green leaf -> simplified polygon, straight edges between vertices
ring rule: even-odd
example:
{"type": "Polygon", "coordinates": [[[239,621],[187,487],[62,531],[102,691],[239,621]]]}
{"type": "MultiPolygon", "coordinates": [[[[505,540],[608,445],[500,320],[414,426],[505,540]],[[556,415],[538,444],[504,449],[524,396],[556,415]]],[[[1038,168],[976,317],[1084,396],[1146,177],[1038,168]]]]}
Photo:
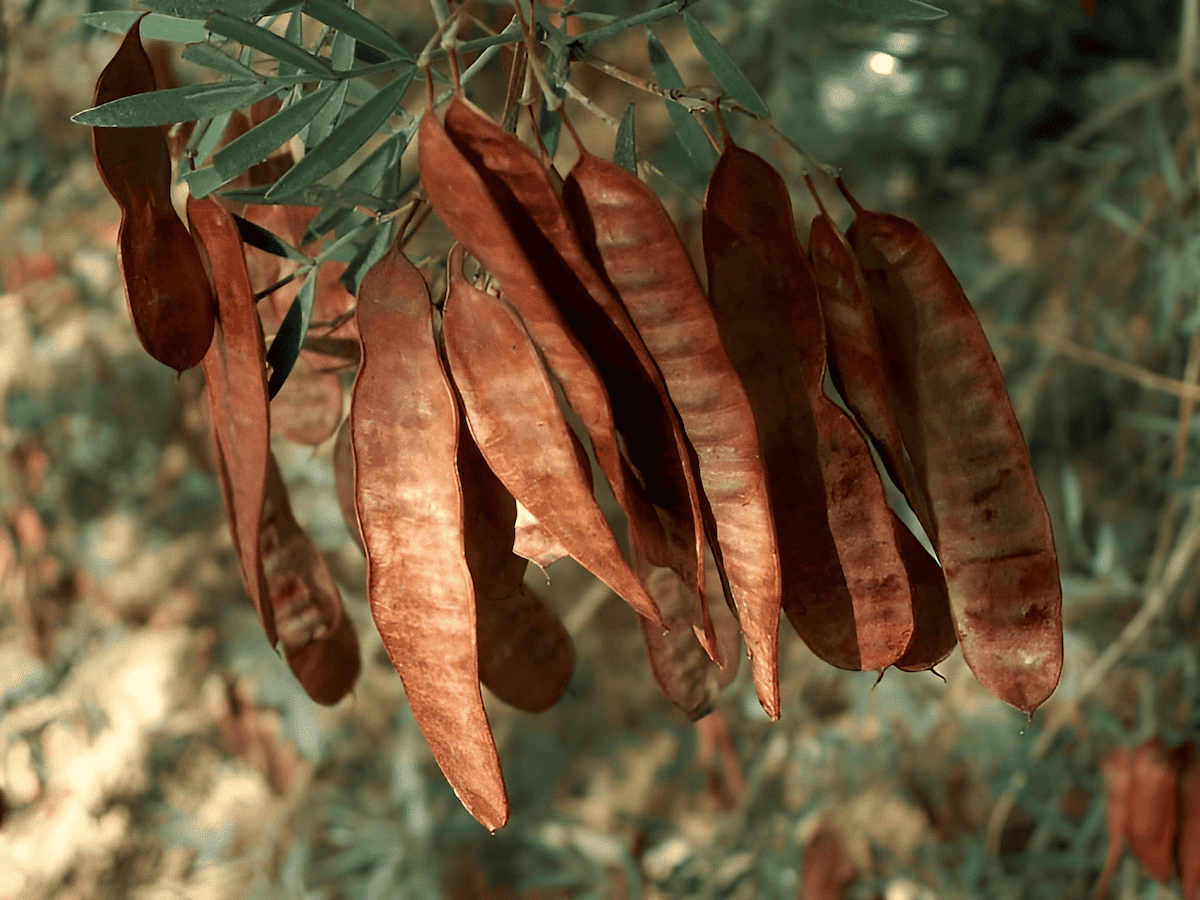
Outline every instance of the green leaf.
{"type": "Polygon", "coordinates": [[[628,103],[617,132],[613,158],[613,162],[636,175],[637,171],[637,162],[634,132],[635,117],[634,115],[635,107],[634,103],[628,103]]]}
{"type": "Polygon", "coordinates": [[[330,98],[335,87],[333,82],[283,108],[274,115],[232,141],[213,156],[213,166],[190,173],[185,177],[194,195],[198,197],[205,196],[263,160],[300,130],[330,98]]]}
{"type": "Polygon", "coordinates": [[[366,242],[349,264],[340,279],[342,283],[352,294],[356,295],[366,274],[387,251],[391,245],[398,222],[393,218],[385,221],[377,228],[370,240],[366,242]]]}
{"type": "MultiPolygon", "coordinates": [[[[181,43],[190,43],[207,41],[209,33],[200,23],[180,18],[155,14],[150,14],[143,19],[140,28],[140,34],[143,39],[155,39],[181,43]]],[[[143,13],[133,10],[116,10],[87,14],[82,17],[83,23],[100,30],[121,34],[126,33],[136,20],[142,17],[143,13]]]]}
{"type": "Polygon", "coordinates": [[[415,58],[398,40],[374,22],[352,8],[336,0],[306,0],[303,10],[306,14],[369,46],[373,47],[397,59],[415,62],[415,58]]]}
{"type": "MultiPolygon", "coordinates": [[[[288,23],[285,30],[285,39],[298,47],[303,47],[303,18],[299,10],[294,10],[288,14],[288,23]]],[[[279,67],[279,71],[281,75],[295,74],[299,71],[299,67],[290,62],[281,60],[279,67]]]]}
{"type": "Polygon", "coordinates": [[[275,58],[281,62],[293,65],[304,71],[326,78],[334,78],[334,71],[327,61],[312,54],[288,40],[265,29],[218,11],[211,15],[205,24],[209,30],[237,41],[275,58]]]}
{"type": "MultiPolygon", "coordinates": [[[[400,157],[411,139],[412,130],[405,129],[384,141],[347,177],[338,191],[338,196],[348,202],[355,202],[355,198],[346,195],[350,192],[370,192],[379,185],[388,171],[399,165],[400,157]]],[[[306,236],[318,237],[333,229],[338,228],[352,210],[337,206],[332,206],[319,212],[311,222],[306,236]]]]}
{"type": "Polygon", "coordinates": [[[908,21],[923,21],[940,19],[948,15],[947,11],[919,0],[826,0],[831,4],[865,14],[875,18],[908,21]]]}
{"type": "Polygon", "coordinates": [[[272,369],[268,382],[268,395],[271,400],[278,394],[296,362],[310,323],[315,297],[318,268],[313,267],[304,281],[266,353],[266,360],[272,369]]]}
{"type": "Polygon", "coordinates": [[[260,77],[256,72],[233,57],[225,53],[213,45],[205,42],[187,44],[182,53],[182,58],[215,71],[243,80],[256,79],[260,77]]]}
{"type": "MultiPolygon", "coordinates": [[[[715,163],[715,152],[704,130],[683,105],[664,97],[667,110],[675,126],[679,140],[699,169],[704,173],[710,173],[715,163]]],[[[685,87],[665,48],[647,26],[647,41],[650,61],[659,85],[668,90],[677,90],[685,87]]]]}
{"type": "Polygon", "coordinates": [[[203,21],[216,9],[241,19],[249,19],[262,14],[264,0],[142,0],[141,5],[154,12],[185,19],[203,21]]]}
{"type": "Polygon", "coordinates": [[[270,254],[302,263],[307,263],[311,262],[310,258],[270,231],[240,216],[234,215],[234,219],[243,242],[247,244],[270,254]]]}
{"type": "Polygon", "coordinates": [[[174,88],[125,96],[81,112],[72,117],[72,122],[95,127],[142,127],[205,119],[250,105],[274,93],[280,88],[277,84],[254,81],[228,81],[219,83],[174,88]]]}
{"type": "Polygon", "coordinates": [[[704,59],[711,71],[727,94],[748,110],[769,117],[769,111],[761,97],[721,44],[705,26],[688,13],[684,11],[683,18],[695,47],[704,59]]]}
{"type": "Polygon", "coordinates": [[[562,121],[560,116],[555,112],[550,110],[543,105],[539,117],[539,131],[543,144],[552,160],[557,152],[562,121]]]}
{"type": "Polygon", "coordinates": [[[303,190],[334,170],[348,159],[383,125],[395,109],[414,78],[415,66],[399,73],[370,99],[342,119],[325,140],[317,146],[280,178],[267,194],[268,198],[285,196],[303,190]]]}

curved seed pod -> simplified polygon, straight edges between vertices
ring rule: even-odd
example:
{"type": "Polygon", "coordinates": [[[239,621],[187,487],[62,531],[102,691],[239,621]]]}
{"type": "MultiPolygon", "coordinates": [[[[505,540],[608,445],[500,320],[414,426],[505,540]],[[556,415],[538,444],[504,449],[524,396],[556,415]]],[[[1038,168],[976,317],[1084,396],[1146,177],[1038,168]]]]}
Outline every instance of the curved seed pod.
{"type": "Polygon", "coordinates": [[[823,325],[808,261],[795,235],[789,194],[781,177],[763,159],[728,142],[713,172],[706,195],[703,229],[711,299],[727,337],[731,358],[751,400],[763,454],[779,542],[783,587],[782,606],[796,631],[820,658],[845,669],[882,669],[898,661],[909,644],[913,629],[911,592],[898,546],[900,537],[867,445],[852,421],[823,394],[825,359],[823,325]]]}
{"type": "Polygon", "coordinates": [[[312,700],[323,705],[334,705],[353,689],[361,667],[361,656],[353,624],[344,613],[341,597],[326,561],[294,517],[285,486],[273,456],[269,455],[263,521],[259,539],[265,574],[280,640],[289,666],[312,700]]]}
{"type": "Polygon", "coordinates": [[[269,455],[270,430],[264,340],[245,263],[240,235],[232,217],[211,199],[188,199],[187,214],[197,240],[210,264],[218,303],[218,314],[212,344],[202,363],[207,387],[216,466],[233,543],[238,556],[243,582],[271,644],[276,644],[277,634],[259,547],[269,455]]]}
{"type": "MultiPolygon", "coordinates": [[[[924,528],[931,528],[927,501],[918,485],[904,448],[894,412],[897,402],[891,380],[885,370],[884,357],[863,273],[848,242],[821,205],[821,214],[814,219],[809,232],[809,250],[827,335],[830,370],[836,385],[862,427],[873,440],[888,473],[904,494],[924,528]]],[[[820,197],[809,179],[810,191],[820,204],[820,197]]]]}
{"type": "Polygon", "coordinates": [[[528,562],[513,552],[517,514],[516,501],[488,466],[468,432],[459,434],[458,473],[464,496],[465,520],[465,555],[474,580],[480,679],[500,700],[526,712],[542,712],[555,705],[574,672],[574,644],[554,610],[522,583],[528,562]]]}
{"type": "Polygon", "coordinates": [[[1200,755],[1193,754],[1186,764],[1180,776],[1178,813],[1179,827],[1176,852],[1182,888],[1183,900],[1200,900],[1200,755]]]}
{"type": "Polygon", "coordinates": [[[940,253],[923,231],[906,219],[865,210],[846,194],[857,215],[848,237],[866,277],[885,359],[889,362],[898,400],[897,420],[918,481],[929,502],[930,536],[945,572],[958,639],[968,665],[990,693],[1030,714],[1052,693],[1059,680],[1063,655],[1060,578],[1050,521],[1001,372],[969,300],[940,253]]]}
{"type": "Polygon", "coordinates": [[[620,452],[611,403],[594,363],[570,329],[536,274],[534,267],[488,190],[482,178],[453,143],[432,111],[424,115],[419,130],[419,172],[432,206],[449,229],[498,281],[520,315],[572,408],[580,417],[589,436],[599,465],[631,525],[631,532],[649,558],[665,564],[669,557],[662,525],[620,452]]]}
{"type": "MultiPolygon", "coordinates": [[[[171,197],[171,163],[166,135],[160,127],[114,128],[92,128],[93,152],[101,178],[121,209],[121,222],[118,237],[120,265],[133,324],[140,342],[152,358],[181,372],[199,363],[212,342],[217,306],[195,243],[173,207],[171,197]]],[[[156,89],[152,67],[140,41],[140,19],[135,22],[97,81],[94,105],[156,89]]]]}
{"type": "Polygon", "coordinates": [[[651,566],[634,553],[634,566],[658,604],[666,621],[666,629],[639,617],[652,674],[663,695],[694,722],[712,713],[720,692],[736,677],[741,644],[739,624],[721,597],[722,587],[714,566],[708,567],[707,589],[720,658],[726,662],[723,668],[712,660],[690,624],[691,590],[672,569],[651,566]]]}
{"type": "Polygon", "coordinates": [[[913,598],[913,633],[904,654],[895,664],[896,668],[906,672],[928,671],[943,661],[950,655],[957,643],[944,575],[938,563],[903,523],[897,521],[895,526],[900,536],[899,545],[900,553],[907,571],[913,598]]]}
{"type": "Polygon", "coordinates": [[[1138,745],[1131,753],[1129,791],[1125,838],[1131,850],[1153,877],[1165,884],[1170,883],[1175,874],[1175,848],[1178,824],[1177,796],[1178,772],[1160,737],[1156,736],[1138,745]]]}
{"type": "Polygon", "coordinates": [[[529,259],[536,263],[538,277],[598,366],[612,400],[615,423],[623,437],[632,463],[643,476],[648,500],[667,511],[673,554],[668,564],[694,587],[691,619],[710,650],[716,652],[703,589],[704,531],[695,458],[657,365],[629,315],[587,256],[556,184],[535,152],[460,95],[456,94],[445,114],[445,131],[481,177],[529,259]]]}
{"type": "Polygon", "coordinates": [[[355,501],[354,462],[350,422],[348,416],[339,428],[333,450],[333,466],[336,493],[340,510],[347,528],[359,548],[363,549],[362,535],[359,526],[355,501]]]}
{"type": "Polygon", "coordinates": [[[443,368],[433,334],[432,306],[424,279],[399,248],[394,246],[367,274],[359,291],[357,315],[363,358],[353,390],[350,416],[355,463],[356,505],[367,557],[367,593],[374,621],[405,688],[414,715],[446,777],[467,810],[492,832],[505,824],[509,814],[508,799],[479,684],[474,587],[465,552],[463,496],[456,467],[460,428],[456,397],[443,368]]]}
{"type": "Polygon", "coordinates": [[[570,555],[537,521],[527,509],[518,503],[517,517],[515,526],[514,553],[534,563],[544,570],[557,561],[570,555]]]}
{"type": "Polygon", "coordinates": [[[782,588],[774,521],[751,403],[723,345],[714,313],[673,223],[655,193],[635,175],[582,149],[579,159],[567,177],[563,196],[586,245],[595,255],[661,371],[698,459],[703,487],[715,526],[718,545],[746,641],[760,702],[772,719],[779,717],[778,628],[782,588]]]}
{"type": "Polygon", "coordinates": [[[343,392],[340,377],[334,372],[318,369],[306,358],[300,357],[283,387],[271,401],[274,427],[277,432],[294,443],[314,447],[323,443],[335,433],[342,419],[343,392]]]}
{"type": "Polygon", "coordinates": [[[635,611],[660,625],[663,620],[654,600],[626,562],[610,528],[592,494],[589,479],[575,446],[577,441],[563,417],[551,383],[529,334],[511,306],[468,283],[462,275],[463,248],[458,244],[451,250],[448,266],[449,289],[443,312],[443,338],[449,365],[465,409],[466,418],[478,448],[499,480],[569,554],[633,607],[635,611]]]}
{"type": "Polygon", "coordinates": [[[1106,806],[1105,811],[1108,834],[1108,845],[1103,869],[1093,895],[1096,899],[1107,896],[1108,884],[1120,860],[1121,852],[1124,846],[1128,825],[1132,768],[1132,756],[1127,747],[1118,747],[1103,760],[1101,770],[1104,783],[1106,806]]]}

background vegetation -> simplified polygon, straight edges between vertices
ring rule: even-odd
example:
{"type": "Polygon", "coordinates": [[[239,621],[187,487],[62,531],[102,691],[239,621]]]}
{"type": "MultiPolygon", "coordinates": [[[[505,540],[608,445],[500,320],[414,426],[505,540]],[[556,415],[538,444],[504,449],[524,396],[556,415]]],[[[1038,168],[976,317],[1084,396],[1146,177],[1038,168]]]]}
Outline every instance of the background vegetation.
{"type": "MultiPolygon", "coordinates": [[[[243,596],[198,413],[199,373],[176,378],[141,352],[129,326],[115,261],[116,210],[96,176],[84,128],[69,124],[116,45],[114,36],[80,27],[86,3],[9,2],[4,5],[0,113],[0,491],[5,521],[0,533],[0,898],[796,897],[802,889],[805,849],[826,819],[842,832],[857,875],[847,898],[1088,897],[1103,863],[1106,838],[1099,761],[1113,748],[1159,733],[1170,745],[1195,736],[1200,724],[1196,555],[1200,548],[1200,478],[1193,404],[1200,395],[1199,95],[1194,80],[1199,40],[1195,0],[1101,0],[1094,20],[1066,0],[946,0],[950,16],[932,23],[885,23],[823,0],[706,0],[691,7],[729,47],[793,140],[844,170],[863,202],[909,215],[935,236],[976,304],[1003,367],[1054,519],[1065,590],[1067,661],[1060,690],[1030,724],[981,690],[955,653],[936,677],[834,673],[783,629],[783,720],[767,723],[744,671],[713,715],[693,726],[656,693],[633,616],[566,561],[552,569],[552,593],[577,641],[579,671],[566,699],[542,717],[491,707],[515,811],[512,825],[490,837],[461,808],[433,764],[364,608],[361,557],[344,530],[333,496],[329,446],[314,451],[276,442],[301,517],[334,565],[364,647],[364,677],[352,700],[331,711],[313,706],[269,648],[243,596]]],[[[579,86],[614,115],[637,99],[639,146],[666,172],[683,167],[662,103],[579,67],[579,86]]],[[[359,8],[417,51],[433,28],[430,8],[417,0],[364,1],[359,8]]],[[[688,85],[707,80],[678,20],[657,27],[688,85]]],[[[1118,897],[1178,897],[1126,858],[1112,887],[1118,897]]],[[[642,39],[605,46],[606,59],[652,79],[642,39]]],[[[696,204],[659,184],[686,234],[696,232],[696,204]]]]}

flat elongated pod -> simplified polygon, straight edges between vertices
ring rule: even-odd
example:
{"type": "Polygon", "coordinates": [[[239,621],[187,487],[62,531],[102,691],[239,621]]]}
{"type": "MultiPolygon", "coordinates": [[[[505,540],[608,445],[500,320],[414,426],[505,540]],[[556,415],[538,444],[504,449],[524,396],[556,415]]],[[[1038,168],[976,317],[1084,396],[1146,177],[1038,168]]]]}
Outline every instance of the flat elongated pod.
{"type": "Polygon", "coordinates": [[[689,622],[690,588],[672,569],[651,566],[635,554],[634,565],[661,609],[667,624],[665,629],[643,618],[639,619],[653,677],[665,697],[694,722],[712,712],[720,693],[736,676],[741,642],[738,622],[721,596],[722,588],[715,567],[710,566],[707,587],[720,658],[726,663],[723,668],[712,660],[689,622]]]}
{"type": "Polygon", "coordinates": [[[1177,794],[1178,788],[1178,772],[1175,762],[1159,737],[1155,736],[1133,748],[1130,761],[1128,805],[1125,838],[1131,850],[1155,879],[1169,885],[1176,873],[1175,851],[1178,826],[1177,794]]]}
{"type": "Polygon", "coordinates": [[[344,613],[341,597],[331,572],[323,556],[294,517],[285,485],[273,456],[269,456],[263,519],[259,539],[265,574],[280,640],[289,666],[312,700],[323,705],[335,705],[354,688],[361,666],[361,656],[354,625],[344,613]]]}
{"type": "Polygon", "coordinates": [[[1177,858],[1184,900],[1200,900],[1200,754],[1193,754],[1182,771],[1179,783],[1179,828],[1177,842],[1177,858]]]}
{"type": "Polygon", "coordinates": [[[1125,842],[1129,816],[1130,793],[1132,774],[1132,753],[1124,746],[1115,748],[1102,762],[1101,769],[1105,792],[1105,812],[1108,840],[1104,866],[1092,896],[1099,898],[1107,896],[1108,884],[1118,865],[1125,842]]]}
{"type": "Polygon", "coordinates": [[[202,361],[208,399],[218,478],[244,585],[272,646],[278,639],[259,548],[270,442],[269,406],[267,396],[264,340],[242,251],[241,239],[232,216],[210,199],[188,201],[188,214],[194,234],[210,264],[218,305],[213,341],[202,361]]]}
{"type": "Polygon", "coordinates": [[[421,178],[435,211],[459,241],[495,277],[519,313],[569,403],[583,422],[599,465],[629,521],[636,539],[650,558],[665,564],[669,557],[662,525],[620,452],[610,399],[594,362],[569,327],[539,279],[533,265],[497,205],[481,176],[453,143],[435,114],[427,111],[420,125],[418,162],[421,178]]]}
{"type": "Polygon", "coordinates": [[[477,615],[477,635],[480,681],[499,698],[510,705],[527,712],[544,712],[556,703],[569,682],[574,669],[574,648],[570,637],[554,610],[522,583],[528,561],[513,552],[518,505],[511,494],[489,468],[468,431],[460,433],[458,469],[466,513],[465,540],[466,557],[474,580],[477,615]]]}
{"type": "Polygon", "coordinates": [[[356,506],[367,558],[367,594],[373,617],[388,654],[404,684],[414,716],[448,780],[467,810],[492,832],[506,823],[509,803],[479,684],[474,586],[465,551],[465,510],[456,466],[460,426],[456,396],[443,367],[433,334],[432,307],[425,280],[397,246],[393,248],[367,273],[358,296],[357,321],[362,347],[362,362],[353,390],[350,417],[355,466],[356,506]]]}
{"type": "Polygon", "coordinates": [[[899,547],[912,590],[913,614],[913,629],[909,644],[895,666],[905,672],[927,671],[944,661],[950,655],[957,643],[944,574],[937,562],[903,523],[898,521],[894,524],[900,535],[899,547]]]}
{"type": "MultiPolygon", "coordinates": [[[[181,372],[199,363],[211,345],[217,304],[195,244],[171,203],[171,164],[166,133],[159,127],[127,128],[96,127],[92,129],[93,152],[101,178],[121,209],[121,222],[118,235],[119,261],[131,316],[139,341],[153,358],[181,372]]],[[[94,106],[155,89],[153,69],[140,41],[140,18],[131,28],[96,83],[94,106]]]]}
{"type": "Polygon", "coordinates": [[[813,220],[809,234],[809,250],[827,337],[828,360],[835,384],[859,423],[875,443],[888,474],[904,494],[924,528],[930,528],[928,505],[905,452],[894,410],[897,404],[893,386],[887,371],[865,278],[849,243],[828,214],[823,211],[813,220]]]}
{"type": "Polygon", "coordinates": [[[528,510],[518,504],[514,544],[514,552],[544,569],[561,559],[570,555],[537,521],[528,510]]]}
{"type": "Polygon", "coordinates": [[[586,254],[555,182],[535,152],[458,94],[445,112],[445,130],[480,175],[535,268],[540,280],[598,366],[611,398],[615,423],[624,438],[631,461],[643,477],[648,499],[668,512],[673,552],[668,564],[693,586],[693,622],[712,651],[711,626],[703,600],[704,526],[698,488],[699,477],[693,455],[659,369],[628,313],[586,254]]]}
{"type": "Polygon", "coordinates": [[[825,343],[817,295],[806,255],[796,239],[789,195],[784,181],[767,162],[729,142],[717,163],[706,194],[703,226],[710,295],[726,335],[731,357],[751,400],[765,463],[779,543],[783,584],[782,606],[796,631],[819,657],[833,665],[850,670],[886,668],[902,656],[912,636],[912,596],[898,546],[899,535],[866,443],[852,421],[824,395],[825,343]]]}
{"type": "Polygon", "coordinates": [[[930,536],[945,572],[958,640],[969,668],[990,692],[1019,709],[1031,713],[1052,693],[1059,680],[1063,655],[1060,577],[1049,516],[1001,372],[968,298],[937,248],[921,229],[901,217],[867,211],[855,203],[856,220],[847,235],[866,277],[884,355],[896,388],[898,424],[919,484],[929,501],[930,536]]]}
{"type": "Polygon", "coordinates": [[[316,367],[305,356],[301,356],[278,394],[272,399],[273,425],[277,432],[294,443],[315,447],[332,437],[342,421],[343,393],[341,382],[336,372],[316,367]]]}
{"type": "Polygon", "coordinates": [[[765,469],[751,403],[723,345],[716,318],[674,225],[655,193],[632,173],[584,151],[566,179],[562,196],[585,242],[630,315],[659,368],[697,456],[702,485],[715,524],[717,547],[725,568],[750,657],[759,699],[771,719],[779,716],[778,633],[782,587],[777,542],[765,469]]]}
{"type": "Polygon", "coordinates": [[[663,619],[656,605],[621,553],[620,547],[591,491],[590,481],[575,445],[577,440],[562,415],[550,380],[526,328],[513,307],[468,283],[462,273],[462,245],[451,250],[448,268],[449,290],[443,312],[443,338],[449,364],[474,440],[491,470],[508,490],[537,520],[543,528],[578,562],[622,597],[635,611],[661,625],[663,619]]]}

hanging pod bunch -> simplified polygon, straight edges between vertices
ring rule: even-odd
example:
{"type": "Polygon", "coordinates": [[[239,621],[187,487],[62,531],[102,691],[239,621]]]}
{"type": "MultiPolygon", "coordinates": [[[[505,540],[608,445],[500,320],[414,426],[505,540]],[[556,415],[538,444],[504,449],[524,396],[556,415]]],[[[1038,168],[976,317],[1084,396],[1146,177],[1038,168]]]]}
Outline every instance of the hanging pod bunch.
{"type": "MultiPolygon", "coordinates": [[[[93,153],[101,178],[121,210],[118,240],[120,268],[135,331],[144,348],[156,360],[179,371],[196,366],[206,354],[213,336],[217,305],[194,241],[173,207],[171,160],[165,131],[159,127],[93,127],[92,136],[93,153]]],[[[155,89],[154,71],[140,40],[140,17],[130,28],[117,51],[96,82],[94,106],[155,89]]]]}

